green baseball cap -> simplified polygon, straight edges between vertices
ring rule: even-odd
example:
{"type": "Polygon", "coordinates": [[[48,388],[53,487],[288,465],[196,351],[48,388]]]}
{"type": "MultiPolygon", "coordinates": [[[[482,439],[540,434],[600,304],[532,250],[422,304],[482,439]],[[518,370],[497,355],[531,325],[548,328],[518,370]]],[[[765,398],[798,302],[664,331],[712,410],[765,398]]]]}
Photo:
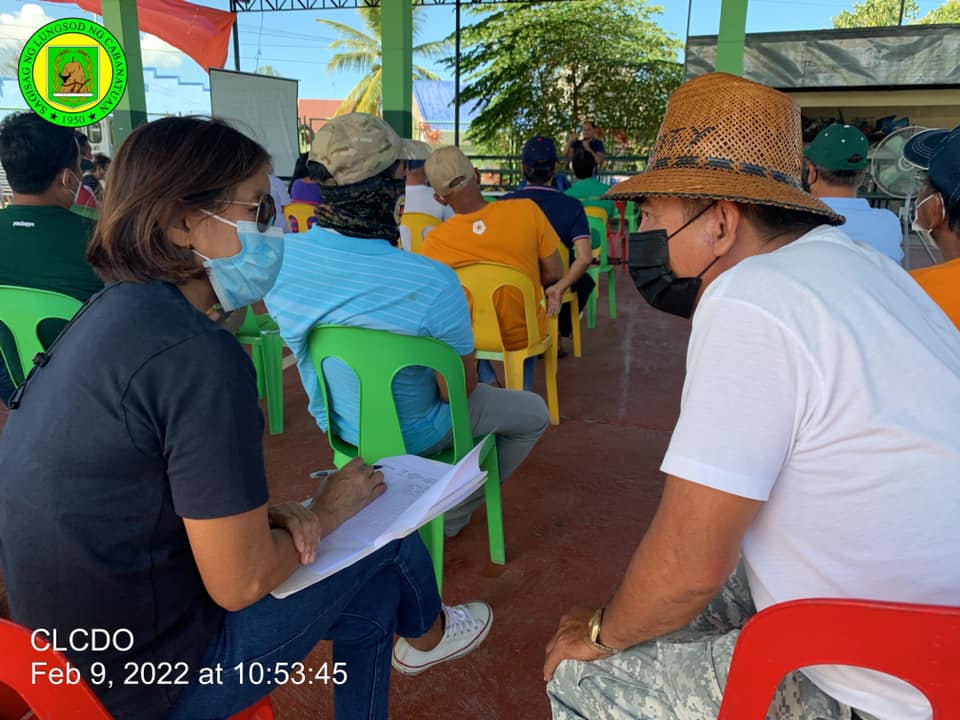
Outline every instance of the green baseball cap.
{"type": "Polygon", "coordinates": [[[403,139],[381,118],[365,113],[350,113],[330,119],[316,133],[307,159],[324,165],[332,176],[332,184],[347,185],[363,181],[384,171],[399,159],[414,159],[417,149],[412,140],[403,139]]]}
{"type": "Polygon", "coordinates": [[[864,168],[868,161],[868,141],[862,132],[853,126],[842,124],[833,124],[820,131],[804,152],[804,156],[817,166],[832,170],[859,170],[864,168]]]}

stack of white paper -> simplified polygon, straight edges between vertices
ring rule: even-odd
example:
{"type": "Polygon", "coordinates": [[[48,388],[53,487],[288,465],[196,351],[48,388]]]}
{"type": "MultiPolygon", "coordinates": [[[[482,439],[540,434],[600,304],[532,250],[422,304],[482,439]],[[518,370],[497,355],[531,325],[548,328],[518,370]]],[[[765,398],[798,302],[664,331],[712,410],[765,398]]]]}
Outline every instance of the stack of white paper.
{"type": "Polygon", "coordinates": [[[458,505],[483,484],[487,474],[479,467],[479,457],[484,445],[483,441],[454,466],[412,455],[384,458],[376,461],[382,468],[387,488],[385,493],[320,541],[315,562],[302,566],[272,592],[275,597],[283,598],[325,578],[354,563],[394,540],[404,537],[444,512],[458,505]]]}

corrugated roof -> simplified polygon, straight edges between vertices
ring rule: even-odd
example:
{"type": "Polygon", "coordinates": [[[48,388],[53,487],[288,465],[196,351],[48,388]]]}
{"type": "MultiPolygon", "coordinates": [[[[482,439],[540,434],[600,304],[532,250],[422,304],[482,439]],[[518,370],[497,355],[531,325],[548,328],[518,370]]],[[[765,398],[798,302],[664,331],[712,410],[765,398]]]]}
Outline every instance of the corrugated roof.
{"type": "MultiPolygon", "coordinates": [[[[454,125],[454,104],[455,90],[453,81],[415,80],[413,84],[414,98],[419,108],[423,121],[432,125],[454,125]]],[[[478,104],[474,101],[462,105],[460,109],[460,122],[465,128],[479,112],[478,104]]]]}

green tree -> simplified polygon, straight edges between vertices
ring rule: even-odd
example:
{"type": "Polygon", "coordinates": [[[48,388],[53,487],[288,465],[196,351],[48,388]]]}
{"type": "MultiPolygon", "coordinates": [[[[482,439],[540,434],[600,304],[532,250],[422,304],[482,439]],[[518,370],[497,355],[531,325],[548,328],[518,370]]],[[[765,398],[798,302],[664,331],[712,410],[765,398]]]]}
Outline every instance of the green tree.
{"type": "MultiPolygon", "coordinates": [[[[337,115],[355,111],[379,114],[381,110],[382,80],[381,12],[379,7],[358,9],[366,31],[354,29],[348,25],[327,19],[317,19],[321,23],[342,35],[327,47],[333,50],[341,50],[328,61],[327,72],[362,72],[367,73],[348,94],[337,110],[337,115]]],[[[447,39],[413,46],[413,58],[429,59],[443,57],[449,50],[450,43],[447,39]]],[[[415,40],[421,33],[424,23],[423,6],[413,6],[413,35],[415,40]]],[[[437,75],[421,65],[413,64],[413,79],[440,79],[437,75]]]]}
{"type": "MultiPolygon", "coordinates": [[[[536,133],[550,135],[562,146],[571,130],[587,117],[606,130],[607,144],[614,135],[624,144],[637,148],[652,142],[663,115],[667,98],[681,81],[682,69],[677,60],[681,44],[653,20],[663,8],[646,5],[644,0],[581,0],[577,2],[541,2],[470,8],[482,20],[464,29],[461,67],[466,82],[461,91],[461,102],[477,101],[481,110],[470,125],[469,138],[480,146],[514,153],[522,139],[536,133]]],[[[445,60],[452,68],[454,59],[445,60]]]]}
{"type": "Polygon", "coordinates": [[[914,21],[918,18],[920,10],[916,0],[865,0],[861,2],[854,2],[852,11],[843,11],[832,19],[835,28],[851,28],[897,26],[900,19],[901,3],[903,1],[903,25],[914,21]]]}
{"type": "Polygon", "coordinates": [[[944,4],[928,13],[924,18],[920,20],[920,24],[960,24],[960,0],[948,0],[944,4]]]}

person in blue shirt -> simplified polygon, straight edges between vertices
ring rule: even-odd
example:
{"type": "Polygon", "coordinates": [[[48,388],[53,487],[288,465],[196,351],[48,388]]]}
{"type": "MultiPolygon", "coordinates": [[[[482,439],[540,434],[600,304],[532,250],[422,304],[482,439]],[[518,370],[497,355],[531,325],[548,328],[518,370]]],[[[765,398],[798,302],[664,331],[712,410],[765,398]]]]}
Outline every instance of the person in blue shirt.
{"type": "MultiPolygon", "coordinates": [[[[569,254],[569,268],[562,278],[545,289],[548,308],[559,305],[563,294],[568,288],[577,293],[581,309],[585,308],[587,300],[596,284],[586,271],[592,261],[590,229],[584,207],[581,201],[556,189],[553,183],[556,175],[558,158],[555,144],[552,139],[544,136],[535,136],[527,141],[522,148],[522,170],[526,183],[522,188],[503,197],[500,202],[512,199],[529,199],[538,205],[551,224],[569,254]]],[[[570,337],[572,330],[572,320],[569,304],[560,305],[558,327],[561,337],[570,337]]],[[[561,348],[560,355],[566,355],[565,351],[561,348]]]]}
{"type": "MultiPolygon", "coordinates": [[[[501,483],[507,479],[525,459],[549,424],[546,406],[539,395],[478,384],[472,327],[466,297],[454,271],[440,263],[399,249],[399,211],[403,203],[405,154],[412,151],[382,119],[361,112],[334,118],[316,133],[310,154],[310,171],[320,181],[325,200],[318,216],[318,224],[305,233],[286,236],[285,257],[277,282],[266,298],[267,307],[295,356],[303,385],[309,397],[309,410],[324,431],[330,422],[344,442],[358,444],[358,386],[354,374],[340,362],[329,360],[324,369],[334,411],[332,419],[327,416],[314,367],[307,350],[310,331],[317,324],[357,326],[409,335],[433,337],[449,345],[462,356],[474,435],[496,434],[501,483]]],[[[398,373],[393,387],[406,448],[412,454],[433,454],[452,445],[451,422],[445,391],[428,368],[406,368],[398,373]]],[[[483,487],[462,504],[445,514],[445,534],[454,536],[468,523],[472,512],[483,500],[483,487]]]]}
{"type": "Polygon", "coordinates": [[[867,162],[868,142],[862,132],[853,126],[834,124],[822,129],[804,152],[803,184],[805,189],[817,196],[834,211],[846,218],[841,228],[851,239],[867,244],[899,263],[903,257],[902,247],[903,231],[898,217],[888,209],[872,208],[866,199],[857,197],[857,190],[862,183],[867,162]]]}

